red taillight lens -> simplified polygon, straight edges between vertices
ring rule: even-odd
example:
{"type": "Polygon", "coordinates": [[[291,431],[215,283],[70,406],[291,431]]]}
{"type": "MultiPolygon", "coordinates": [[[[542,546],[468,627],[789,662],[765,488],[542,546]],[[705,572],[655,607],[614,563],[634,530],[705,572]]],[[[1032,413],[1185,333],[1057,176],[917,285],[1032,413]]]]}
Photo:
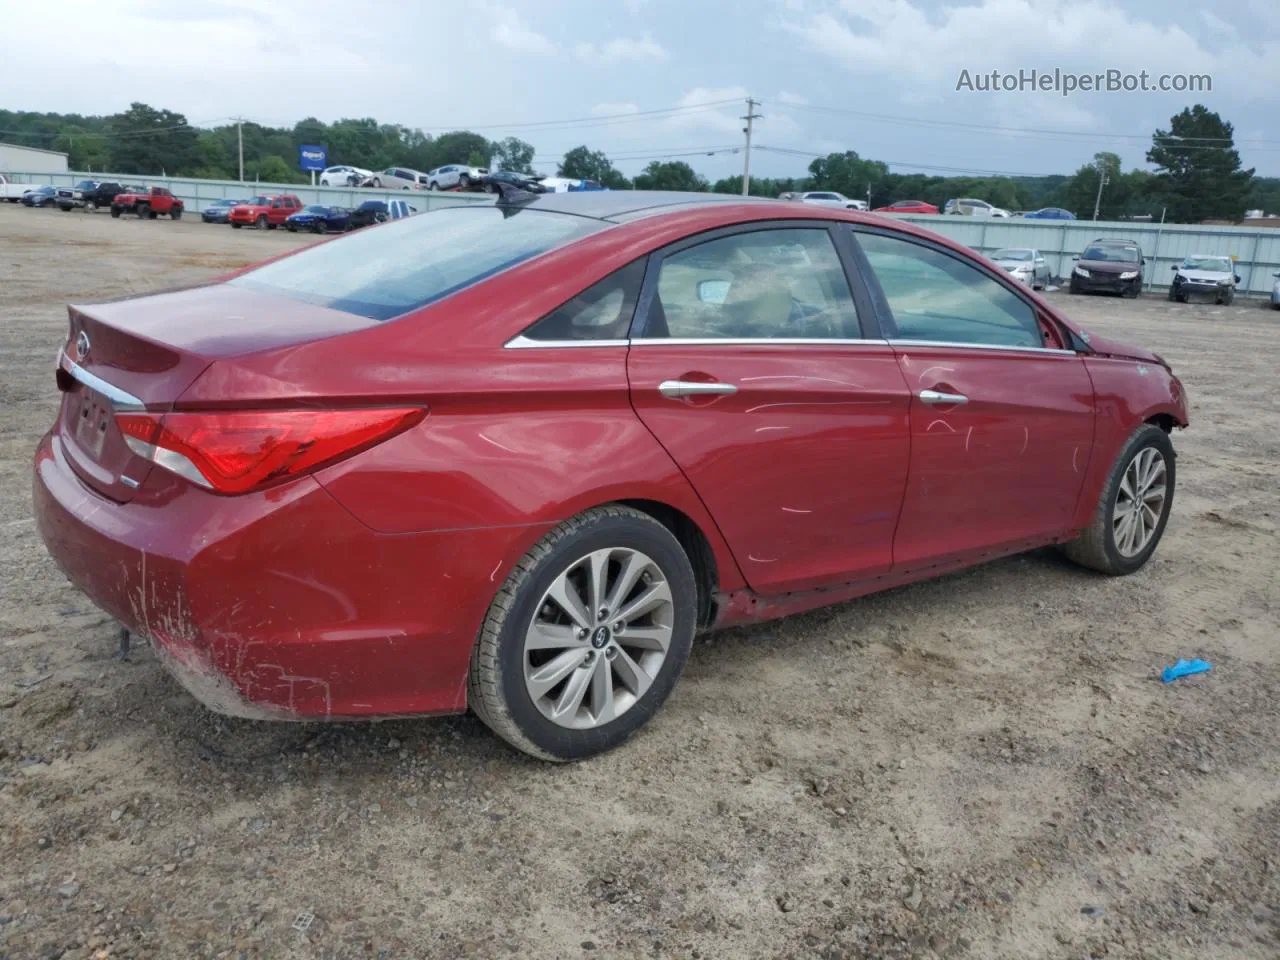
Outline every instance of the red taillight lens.
{"type": "Polygon", "coordinates": [[[369,448],[420,422],[426,414],[422,408],[383,408],[358,410],[179,412],[165,414],[119,413],[115,419],[131,448],[159,464],[221,494],[240,494],[291,478],[369,448]]]}

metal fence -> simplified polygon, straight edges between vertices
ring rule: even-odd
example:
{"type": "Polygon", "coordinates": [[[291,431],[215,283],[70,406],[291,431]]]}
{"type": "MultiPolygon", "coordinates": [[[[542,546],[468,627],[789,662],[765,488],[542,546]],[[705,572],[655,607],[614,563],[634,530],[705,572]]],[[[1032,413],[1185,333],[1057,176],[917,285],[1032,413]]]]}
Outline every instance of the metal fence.
{"type": "Polygon", "coordinates": [[[107,180],[145,187],[159,186],[169,188],[182,201],[187,212],[200,213],[216,199],[246,199],[259,194],[294,194],[305,204],[315,203],[353,208],[370,199],[406,200],[420,212],[470,203],[493,203],[493,198],[484,194],[340,187],[315,187],[295,184],[243,183],[238,181],[208,180],[159,176],[151,177],[123,174],[74,172],[54,174],[44,173],[16,172],[5,175],[13,182],[52,185],[56,187],[71,186],[84,179],[107,180]]]}
{"type": "Polygon", "coordinates": [[[944,235],[985,255],[1006,247],[1031,247],[1041,251],[1059,279],[1067,279],[1073,267],[1072,257],[1080,255],[1089,243],[1098,238],[1136,240],[1148,261],[1143,275],[1148,289],[1168,287],[1173,275],[1172,267],[1189,255],[1213,255],[1233,257],[1241,282],[1237,290],[1242,294],[1270,294],[1274,274],[1280,271],[1280,229],[1222,226],[1118,222],[1072,221],[933,215],[892,215],[944,235]]]}

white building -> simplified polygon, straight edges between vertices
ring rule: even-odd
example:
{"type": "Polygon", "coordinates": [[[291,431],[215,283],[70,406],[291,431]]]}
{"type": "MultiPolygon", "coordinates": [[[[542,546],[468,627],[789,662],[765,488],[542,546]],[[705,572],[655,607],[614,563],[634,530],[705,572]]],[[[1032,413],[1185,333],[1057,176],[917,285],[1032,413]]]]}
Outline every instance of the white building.
{"type": "Polygon", "coordinates": [[[68,155],[65,153],[0,142],[0,171],[7,172],[52,174],[68,172],[68,155]]]}

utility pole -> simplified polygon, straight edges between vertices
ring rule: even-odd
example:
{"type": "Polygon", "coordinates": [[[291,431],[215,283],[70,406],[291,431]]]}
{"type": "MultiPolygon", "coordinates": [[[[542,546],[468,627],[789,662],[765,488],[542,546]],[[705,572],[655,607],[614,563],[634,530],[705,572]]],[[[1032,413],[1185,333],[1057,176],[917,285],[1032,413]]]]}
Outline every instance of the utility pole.
{"type": "Polygon", "coordinates": [[[1098,220],[1101,198],[1104,186],[1109,182],[1107,175],[1104,169],[1099,169],[1100,179],[1093,216],[1094,221],[1098,220]]]}
{"type": "Polygon", "coordinates": [[[749,96],[746,101],[748,111],[747,115],[741,118],[746,121],[747,126],[743,130],[745,137],[745,146],[742,191],[743,196],[749,196],[750,168],[750,154],[753,123],[754,119],[762,119],[763,115],[755,113],[755,108],[759,103],[749,96]]]}
{"type": "Polygon", "coordinates": [[[244,167],[243,146],[242,123],[243,118],[236,117],[237,127],[238,147],[239,169],[239,182],[244,183],[244,167]]]}

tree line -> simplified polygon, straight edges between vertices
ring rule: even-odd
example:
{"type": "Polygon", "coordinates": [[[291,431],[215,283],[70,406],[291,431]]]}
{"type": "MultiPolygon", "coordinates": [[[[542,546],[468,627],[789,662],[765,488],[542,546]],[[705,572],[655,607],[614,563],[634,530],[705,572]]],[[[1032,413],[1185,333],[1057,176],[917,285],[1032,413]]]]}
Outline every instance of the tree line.
{"type": "MultiPolygon", "coordinates": [[[[515,136],[492,141],[477,132],[462,130],[432,136],[419,129],[363,118],[326,123],[310,116],[289,128],[231,122],[209,128],[193,128],[181,113],[133,102],[128,109],[109,117],[0,110],[0,140],[67,152],[71,169],[146,175],[157,173],[211,179],[238,179],[241,135],[246,180],[302,184],[310,178],[296,167],[301,144],[323,144],[332,163],[344,163],[375,170],[399,165],[425,171],[447,163],[465,163],[530,173],[536,148],[515,136]]],[[[1239,220],[1248,208],[1280,211],[1280,178],[1260,178],[1242,167],[1231,124],[1200,104],[1172,116],[1169,128],[1155,130],[1146,160],[1156,169],[1124,171],[1118,155],[1104,151],[1073,174],[1036,177],[975,177],[893,173],[884,162],[864,158],[851,150],[812,159],[803,177],[751,179],[750,194],[771,197],[787,191],[832,190],[881,206],[904,198],[941,205],[951,197],[977,197],[1014,211],[1059,205],[1089,219],[1098,201],[1098,218],[1109,220],[1146,216],[1180,222],[1214,219],[1239,220]]],[[[558,175],[595,180],[612,189],[655,189],[741,193],[740,175],[710,182],[683,160],[655,160],[632,179],[622,174],[605,152],[582,145],[568,151],[558,165],[558,175]]]]}

